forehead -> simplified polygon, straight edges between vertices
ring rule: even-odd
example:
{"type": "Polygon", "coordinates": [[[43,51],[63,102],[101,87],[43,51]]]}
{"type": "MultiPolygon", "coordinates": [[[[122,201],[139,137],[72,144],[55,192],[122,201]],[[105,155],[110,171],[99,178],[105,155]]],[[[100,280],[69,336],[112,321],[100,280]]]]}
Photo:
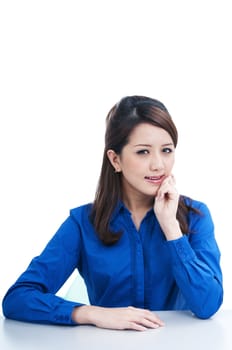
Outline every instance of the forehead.
{"type": "Polygon", "coordinates": [[[137,125],[132,131],[129,137],[129,144],[152,144],[161,143],[159,144],[168,143],[173,143],[171,137],[167,131],[159,127],[147,123],[144,123],[137,125]]]}

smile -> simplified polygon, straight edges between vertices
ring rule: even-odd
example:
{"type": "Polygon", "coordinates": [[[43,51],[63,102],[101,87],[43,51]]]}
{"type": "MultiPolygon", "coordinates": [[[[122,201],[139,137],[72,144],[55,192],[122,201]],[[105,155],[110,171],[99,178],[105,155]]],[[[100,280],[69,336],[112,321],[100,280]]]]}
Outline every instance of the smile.
{"type": "Polygon", "coordinates": [[[160,175],[162,176],[145,176],[145,180],[151,183],[155,184],[159,184],[163,181],[164,177],[164,175],[160,175]]]}

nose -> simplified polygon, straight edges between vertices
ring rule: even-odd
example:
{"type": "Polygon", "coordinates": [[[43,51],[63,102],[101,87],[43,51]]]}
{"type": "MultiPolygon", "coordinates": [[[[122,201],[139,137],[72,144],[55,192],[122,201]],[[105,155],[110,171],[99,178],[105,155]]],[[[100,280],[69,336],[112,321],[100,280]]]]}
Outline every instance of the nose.
{"type": "Polygon", "coordinates": [[[164,167],[163,159],[161,155],[158,153],[154,154],[153,154],[151,158],[150,165],[150,170],[153,171],[159,171],[163,169],[164,167]]]}

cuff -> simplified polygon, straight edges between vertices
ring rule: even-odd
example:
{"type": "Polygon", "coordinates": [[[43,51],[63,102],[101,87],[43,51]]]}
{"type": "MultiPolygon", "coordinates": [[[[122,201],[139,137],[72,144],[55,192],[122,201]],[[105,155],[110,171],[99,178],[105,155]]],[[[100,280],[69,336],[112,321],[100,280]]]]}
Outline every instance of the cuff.
{"type": "Polygon", "coordinates": [[[77,303],[75,302],[65,301],[64,303],[60,304],[58,308],[52,313],[52,317],[51,322],[55,324],[66,325],[74,325],[72,326],[78,325],[77,323],[72,320],[72,314],[74,307],[76,307],[84,305],[84,304],[77,303]]]}
{"type": "Polygon", "coordinates": [[[178,264],[192,260],[196,257],[195,253],[190,244],[188,240],[188,239],[187,235],[182,236],[182,237],[175,240],[171,240],[166,242],[170,252],[172,260],[174,263],[178,264]]]}

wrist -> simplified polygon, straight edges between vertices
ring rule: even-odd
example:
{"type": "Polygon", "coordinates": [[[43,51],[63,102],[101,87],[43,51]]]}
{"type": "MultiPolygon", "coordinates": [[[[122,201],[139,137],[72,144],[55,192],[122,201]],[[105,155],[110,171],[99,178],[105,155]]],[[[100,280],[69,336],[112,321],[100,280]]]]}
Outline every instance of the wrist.
{"type": "Polygon", "coordinates": [[[90,310],[91,306],[87,305],[81,305],[83,306],[78,306],[73,309],[72,315],[72,319],[75,323],[82,324],[91,324],[90,310]]]}
{"type": "Polygon", "coordinates": [[[166,223],[162,229],[167,240],[174,240],[182,237],[183,235],[180,228],[179,222],[176,219],[174,222],[166,223]]]}

